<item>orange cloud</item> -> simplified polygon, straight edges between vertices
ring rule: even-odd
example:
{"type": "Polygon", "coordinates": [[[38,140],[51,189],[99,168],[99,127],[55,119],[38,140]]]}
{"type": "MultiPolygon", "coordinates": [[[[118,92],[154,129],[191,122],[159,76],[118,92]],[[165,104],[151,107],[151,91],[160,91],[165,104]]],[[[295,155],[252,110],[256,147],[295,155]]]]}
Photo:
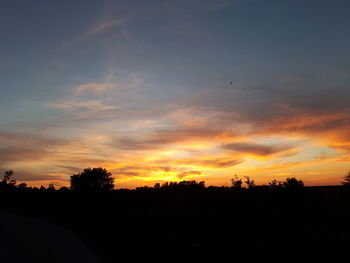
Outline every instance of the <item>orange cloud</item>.
{"type": "Polygon", "coordinates": [[[121,138],[116,140],[117,147],[127,150],[145,150],[156,149],[162,146],[168,146],[172,144],[191,142],[189,143],[204,141],[209,141],[214,140],[219,137],[222,131],[217,130],[208,128],[204,129],[194,128],[178,128],[176,129],[169,129],[157,130],[145,135],[140,138],[121,138]]]}
{"type": "Polygon", "coordinates": [[[140,184],[152,184],[157,181],[189,179],[205,179],[214,184],[226,184],[235,172],[250,176],[258,182],[265,182],[275,176],[283,177],[290,176],[300,177],[310,183],[315,183],[318,176],[323,183],[339,182],[349,161],[350,126],[349,122],[350,110],[332,112],[311,110],[302,112],[290,110],[285,116],[267,116],[264,120],[243,119],[236,113],[213,111],[206,114],[192,106],[188,109],[173,111],[175,106],[159,105],[159,108],[142,110],[142,108],[116,109],[114,105],[106,105],[100,100],[82,100],[75,103],[67,101],[53,107],[65,109],[71,119],[68,128],[55,129],[63,134],[68,134],[73,138],[65,140],[56,139],[52,136],[15,135],[7,133],[0,134],[3,143],[0,152],[2,166],[47,172],[37,177],[30,177],[30,183],[47,182],[49,175],[58,182],[62,179],[68,183],[69,176],[78,170],[91,166],[104,166],[117,176],[117,186],[136,186],[140,184]],[[86,122],[76,128],[76,121],[82,119],[86,122]],[[330,170],[326,173],[322,173],[321,168],[330,170]],[[316,158],[323,155],[323,160],[316,158]]]}
{"type": "Polygon", "coordinates": [[[335,112],[325,113],[321,111],[301,113],[286,117],[280,117],[270,120],[265,123],[265,128],[256,133],[261,134],[282,134],[294,136],[300,136],[309,137],[323,144],[340,150],[349,152],[350,148],[350,109],[346,109],[344,110],[335,112]]]}
{"type": "Polygon", "coordinates": [[[235,166],[244,162],[242,159],[222,158],[207,158],[203,159],[197,158],[192,158],[188,159],[176,160],[175,163],[181,166],[182,165],[189,165],[201,167],[203,169],[208,169],[206,168],[215,169],[220,169],[227,168],[235,166]]]}

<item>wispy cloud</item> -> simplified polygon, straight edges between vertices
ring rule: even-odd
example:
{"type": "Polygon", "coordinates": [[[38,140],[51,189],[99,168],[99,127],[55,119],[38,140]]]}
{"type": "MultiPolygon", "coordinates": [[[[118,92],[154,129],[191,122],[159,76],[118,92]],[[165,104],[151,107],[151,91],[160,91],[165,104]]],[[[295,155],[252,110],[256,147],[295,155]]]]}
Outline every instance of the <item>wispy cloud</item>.
{"type": "Polygon", "coordinates": [[[93,82],[95,83],[90,83],[78,85],[73,87],[74,93],[78,95],[85,94],[83,93],[88,93],[99,94],[104,92],[107,90],[119,87],[121,85],[118,83],[101,83],[93,82]]]}
{"type": "Polygon", "coordinates": [[[112,110],[119,108],[118,106],[106,105],[104,105],[102,100],[90,100],[86,101],[76,100],[72,100],[74,101],[69,101],[57,103],[48,103],[47,106],[53,108],[65,110],[69,110],[84,109],[89,111],[98,112],[112,110]]]}
{"type": "Polygon", "coordinates": [[[164,147],[173,144],[182,144],[207,141],[215,140],[216,137],[220,136],[221,131],[213,129],[196,129],[180,128],[175,129],[159,130],[154,131],[150,134],[145,134],[139,138],[132,138],[128,137],[124,138],[120,138],[116,140],[117,147],[127,150],[145,150],[156,149],[160,147],[164,147]]]}
{"type": "Polygon", "coordinates": [[[93,37],[93,36],[111,28],[122,25],[123,24],[127,21],[129,17],[128,16],[123,18],[110,21],[100,24],[89,29],[83,36],[84,39],[88,38],[93,37]]]}
{"type": "Polygon", "coordinates": [[[244,162],[242,159],[226,158],[221,157],[219,158],[210,158],[206,157],[205,159],[194,158],[190,158],[181,160],[176,160],[175,162],[179,165],[192,165],[206,168],[215,169],[229,168],[240,164],[244,162]]]}
{"type": "Polygon", "coordinates": [[[118,19],[108,21],[101,23],[89,28],[88,30],[63,44],[64,47],[69,47],[76,43],[92,38],[101,33],[108,30],[122,25],[128,20],[130,16],[125,16],[124,18],[118,19]]]}
{"type": "Polygon", "coordinates": [[[115,72],[113,70],[99,81],[85,83],[73,86],[72,88],[75,95],[93,94],[94,95],[102,94],[102,93],[119,89],[125,89],[134,88],[140,86],[144,82],[144,78],[140,72],[135,72],[123,77],[116,76],[115,72]]]}

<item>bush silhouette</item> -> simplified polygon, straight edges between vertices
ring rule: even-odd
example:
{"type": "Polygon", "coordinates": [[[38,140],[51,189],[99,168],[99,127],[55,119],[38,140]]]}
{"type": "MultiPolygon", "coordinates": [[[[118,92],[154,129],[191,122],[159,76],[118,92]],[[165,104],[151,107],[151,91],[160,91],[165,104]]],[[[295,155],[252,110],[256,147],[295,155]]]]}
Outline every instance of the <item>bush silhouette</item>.
{"type": "Polygon", "coordinates": [[[243,176],[247,179],[243,182],[248,186],[248,189],[254,189],[256,185],[255,186],[255,181],[250,179],[250,177],[248,176],[243,176]]]}
{"type": "Polygon", "coordinates": [[[238,178],[238,177],[236,174],[235,177],[231,179],[232,187],[232,188],[237,189],[241,189],[242,187],[242,178],[238,178]]]}
{"type": "Polygon", "coordinates": [[[48,185],[47,191],[52,192],[56,191],[55,186],[54,188],[54,183],[53,185],[52,183],[48,185]]]}
{"type": "Polygon", "coordinates": [[[350,187],[350,170],[347,175],[344,177],[344,181],[342,183],[344,186],[349,187],[350,187]]]}
{"type": "Polygon", "coordinates": [[[283,187],[283,182],[279,181],[275,179],[269,182],[268,183],[270,188],[273,189],[278,189],[283,187]]]}
{"type": "Polygon", "coordinates": [[[284,187],[290,189],[299,189],[304,187],[304,183],[300,180],[298,180],[294,177],[292,178],[287,178],[285,182],[283,182],[284,187]]]}
{"type": "Polygon", "coordinates": [[[4,172],[3,180],[0,183],[0,188],[3,189],[10,190],[14,188],[15,188],[16,184],[16,180],[12,179],[11,179],[14,173],[14,171],[12,170],[8,170],[4,172]]]}
{"type": "Polygon", "coordinates": [[[63,186],[57,190],[60,192],[68,192],[71,190],[67,187],[63,186]]]}
{"type": "Polygon", "coordinates": [[[99,167],[97,168],[87,168],[83,170],[83,172],[74,175],[70,177],[71,189],[77,191],[89,192],[93,192],[108,191],[114,188],[114,180],[111,173],[104,168],[99,167]]]}
{"type": "Polygon", "coordinates": [[[18,189],[22,189],[22,190],[27,188],[27,184],[25,183],[20,183],[17,187],[18,189]]]}

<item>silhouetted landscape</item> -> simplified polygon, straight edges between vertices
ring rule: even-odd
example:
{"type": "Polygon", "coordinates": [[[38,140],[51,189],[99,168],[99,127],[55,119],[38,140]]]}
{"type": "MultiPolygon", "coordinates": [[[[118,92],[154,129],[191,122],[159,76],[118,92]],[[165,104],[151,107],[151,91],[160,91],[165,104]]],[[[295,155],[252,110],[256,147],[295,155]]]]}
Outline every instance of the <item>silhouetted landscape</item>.
{"type": "Polygon", "coordinates": [[[0,0],[0,263],[52,263],[163,262],[240,262],[303,261],[318,262],[317,257],[331,256],[330,263],[343,254],[348,259],[350,239],[350,0],[34,0],[0,0]]]}
{"type": "MultiPolygon", "coordinates": [[[[153,187],[140,187],[134,190],[121,189],[113,190],[114,177],[104,168],[89,168],[71,177],[71,187],[56,189],[52,185],[48,187],[34,188],[21,184],[17,185],[12,171],[6,171],[0,188],[1,210],[18,215],[37,219],[50,223],[75,235],[86,246],[87,250],[97,262],[114,262],[120,257],[150,259],[161,253],[178,257],[192,256],[201,257],[209,254],[225,256],[238,253],[236,257],[247,253],[251,256],[284,253],[296,255],[319,253],[323,251],[334,253],[347,250],[350,241],[349,212],[350,193],[348,185],[350,172],[342,186],[314,187],[305,187],[301,181],[294,178],[287,178],[285,182],[272,181],[266,185],[258,186],[249,177],[243,178],[236,176],[232,179],[232,187],[205,187],[205,182],[186,181],[157,184],[153,187]]],[[[26,236],[30,233],[37,235],[33,229],[24,229],[13,246],[24,246],[20,243],[32,242],[32,237],[26,236]]],[[[56,240],[59,236],[59,231],[53,231],[49,239],[56,240]]],[[[79,262],[80,253],[85,250],[78,250],[75,262],[79,262]]],[[[28,262],[32,262],[28,255],[21,255],[28,262]]],[[[66,238],[63,234],[59,240],[64,243],[66,238]]]]}

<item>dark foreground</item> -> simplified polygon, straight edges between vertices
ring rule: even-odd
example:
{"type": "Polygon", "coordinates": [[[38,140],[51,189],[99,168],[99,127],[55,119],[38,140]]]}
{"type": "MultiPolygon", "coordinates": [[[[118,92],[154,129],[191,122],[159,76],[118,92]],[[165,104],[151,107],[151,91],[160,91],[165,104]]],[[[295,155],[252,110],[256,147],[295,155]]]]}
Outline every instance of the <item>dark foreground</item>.
{"type": "Polygon", "coordinates": [[[284,189],[275,189],[234,190],[225,188],[165,190],[159,189],[147,189],[135,191],[121,190],[103,194],[81,194],[70,192],[1,192],[0,219],[2,240],[0,244],[2,254],[22,262],[30,262],[32,256],[36,257],[33,262],[88,262],[93,257],[96,262],[125,262],[124,255],[130,260],[134,258],[153,259],[166,252],[168,258],[190,256],[197,257],[211,255],[226,256],[231,259],[241,255],[248,257],[259,255],[272,257],[278,253],[286,255],[297,255],[331,253],[338,254],[349,249],[350,241],[350,194],[341,187],[319,187],[294,190],[284,189]],[[28,223],[31,219],[35,218],[35,223],[28,223]]]}

